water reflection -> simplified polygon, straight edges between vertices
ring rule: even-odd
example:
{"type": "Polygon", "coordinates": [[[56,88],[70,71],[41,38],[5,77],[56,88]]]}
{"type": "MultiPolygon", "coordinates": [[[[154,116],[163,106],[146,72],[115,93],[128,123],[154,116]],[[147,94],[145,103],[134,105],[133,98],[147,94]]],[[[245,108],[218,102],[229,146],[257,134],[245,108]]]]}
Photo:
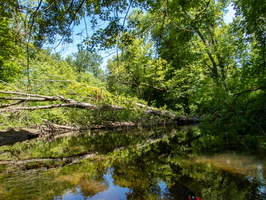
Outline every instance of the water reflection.
{"type": "Polygon", "coordinates": [[[263,166],[260,162],[258,165],[257,173],[258,181],[260,182],[260,186],[258,187],[259,191],[259,193],[265,197],[266,199],[266,183],[265,179],[263,175],[263,166]]]}
{"type": "MultiPolygon", "coordinates": [[[[96,193],[89,195],[84,185],[77,185],[74,189],[65,191],[63,195],[54,197],[54,200],[77,200],[81,199],[92,200],[112,200],[161,199],[169,200],[182,199],[180,187],[184,184],[192,188],[194,192],[203,199],[209,200],[218,198],[222,200],[235,199],[265,199],[265,179],[263,170],[264,162],[251,159],[250,156],[245,156],[232,152],[219,154],[186,158],[183,157],[163,158],[156,160],[149,160],[145,162],[138,162],[138,160],[131,160],[130,162],[120,161],[112,163],[112,167],[108,167],[103,175],[100,175],[103,181],[97,186],[103,188],[96,193]],[[243,170],[238,170],[243,167],[243,170]],[[245,162],[247,166],[244,166],[245,162]]],[[[86,182],[90,182],[90,180],[82,180],[86,182]]]]}
{"type": "Polygon", "coordinates": [[[164,199],[168,198],[170,196],[170,192],[167,185],[164,181],[161,181],[161,183],[160,181],[158,185],[160,189],[159,196],[159,198],[164,199]]]}
{"type": "Polygon", "coordinates": [[[210,163],[215,167],[219,169],[227,171],[231,173],[236,173],[245,175],[249,175],[253,177],[261,180],[264,179],[263,176],[263,165],[266,165],[266,160],[257,157],[253,154],[241,153],[233,152],[235,151],[231,152],[222,153],[218,153],[210,155],[203,155],[195,157],[195,161],[202,163],[210,163]]]}
{"type": "Polygon", "coordinates": [[[202,148],[210,148],[209,140],[205,140],[198,129],[182,129],[178,128],[168,129],[164,128],[153,130],[142,130],[127,132],[108,132],[79,134],[71,137],[57,138],[49,142],[38,141],[33,144],[27,144],[17,149],[13,147],[5,150],[5,155],[11,154],[20,157],[27,155],[46,158],[75,156],[90,152],[98,152],[97,156],[81,160],[74,163],[48,163],[51,169],[39,172],[37,168],[36,174],[26,170],[19,173],[13,173],[14,169],[0,169],[0,200],[11,199],[30,199],[77,200],[81,199],[94,200],[139,200],[147,199],[160,200],[177,200],[182,199],[181,189],[183,185],[195,192],[201,199],[208,200],[232,200],[236,199],[255,200],[265,199],[265,176],[266,162],[265,157],[257,157],[257,155],[232,152],[219,153],[212,152],[202,155],[202,148]]]}
{"type": "MultiPolygon", "coordinates": [[[[129,195],[129,199],[132,192],[131,188],[122,187],[118,185],[117,185],[113,182],[115,181],[113,177],[114,172],[114,168],[108,168],[107,172],[103,176],[104,182],[103,180],[102,185],[107,186],[106,190],[98,193],[92,196],[86,196],[84,190],[84,188],[83,190],[79,184],[74,190],[68,189],[63,195],[54,197],[54,200],[85,200],[83,199],[90,200],[127,200],[129,195]]],[[[155,194],[154,198],[159,199],[172,199],[171,197],[171,193],[168,188],[168,186],[164,181],[160,180],[158,180],[158,182],[157,186],[158,190],[155,194]]],[[[140,199],[142,198],[141,196],[140,199]]]]}
{"type": "Polygon", "coordinates": [[[127,200],[127,194],[129,194],[131,190],[128,188],[121,187],[118,185],[114,184],[113,173],[114,169],[113,168],[109,168],[107,171],[107,173],[103,175],[104,181],[102,184],[107,186],[107,190],[100,192],[93,196],[87,196],[84,194],[79,186],[76,187],[75,192],[69,190],[64,194],[62,196],[58,196],[54,197],[54,200],[85,200],[83,199],[90,200],[127,200]]]}
{"type": "Polygon", "coordinates": [[[230,152],[226,153],[216,154],[210,155],[206,155],[198,156],[197,155],[196,162],[203,163],[209,163],[215,168],[228,172],[233,175],[238,175],[236,174],[242,175],[251,183],[249,184],[253,184],[257,185],[253,190],[258,192],[259,196],[256,198],[261,199],[266,199],[266,187],[265,172],[264,170],[266,166],[266,162],[265,158],[258,157],[253,154],[230,152]]]}

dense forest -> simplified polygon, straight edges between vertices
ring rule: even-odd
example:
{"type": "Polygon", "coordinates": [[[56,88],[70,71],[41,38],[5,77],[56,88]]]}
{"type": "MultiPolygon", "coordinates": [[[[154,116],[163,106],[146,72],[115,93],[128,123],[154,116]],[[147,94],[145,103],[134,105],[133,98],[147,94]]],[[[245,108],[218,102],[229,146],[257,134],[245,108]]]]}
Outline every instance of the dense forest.
{"type": "Polygon", "coordinates": [[[0,199],[35,199],[88,199],[129,200],[133,199],[162,200],[189,199],[222,200],[234,199],[257,200],[266,199],[266,122],[266,0],[1,0],[0,11],[0,199]],[[229,12],[231,20],[226,20],[229,12]]]}
{"type": "Polygon", "coordinates": [[[0,123],[2,127],[39,127],[48,123],[64,126],[83,128],[119,122],[145,123],[162,119],[167,120],[180,117],[196,117],[202,119],[207,133],[229,137],[265,134],[266,123],[266,1],[253,0],[124,0],[42,0],[12,1],[2,0],[0,10],[0,123]],[[61,46],[74,41],[76,36],[84,39],[78,46],[78,51],[66,56],[56,50],[61,46]],[[229,6],[234,7],[235,15],[232,23],[226,23],[224,18],[229,6]],[[109,52],[111,57],[103,67],[104,56],[103,52],[109,52]],[[80,32],[73,35],[75,27],[82,26],[86,27],[80,32]]]}

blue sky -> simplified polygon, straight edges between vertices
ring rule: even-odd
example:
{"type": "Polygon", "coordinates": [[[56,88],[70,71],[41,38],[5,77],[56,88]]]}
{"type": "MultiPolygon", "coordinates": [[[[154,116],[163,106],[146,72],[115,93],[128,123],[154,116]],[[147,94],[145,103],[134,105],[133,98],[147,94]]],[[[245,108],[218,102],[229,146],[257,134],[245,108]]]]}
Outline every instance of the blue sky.
{"type": "Polygon", "coordinates": [[[235,14],[235,10],[233,9],[233,5],[231,5],[228,7],[228,11],[224,18],[225,22],[228,23],[232,22],[235,14]]]}

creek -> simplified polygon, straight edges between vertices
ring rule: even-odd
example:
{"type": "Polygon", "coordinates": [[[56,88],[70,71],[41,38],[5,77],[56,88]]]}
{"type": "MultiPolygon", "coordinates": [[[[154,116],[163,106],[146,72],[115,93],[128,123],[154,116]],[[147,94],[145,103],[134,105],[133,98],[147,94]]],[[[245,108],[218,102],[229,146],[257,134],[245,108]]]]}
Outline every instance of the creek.
{"type": "Polygon", "coordinates": [[[2,163],[0,167],[0,200],[17,199],[29,199],[78,200],[82,199],[93,200],[155,200],[159,199],[172,200],[183,199],[181,188],[185,186],[194,192],[200,199],[209,200],[217,199],[222,200],[229,200],[240,199],[255,200],[266,199],[266,159],[262,151],[247,151],[246,146],[239,144],[239,148],[226,146],[224,142],[209,136],[203,136],[202,131],[197,127],[172,127],[155,127],[148,129],[133,129],[117,131],[90,131],[82,133],[72,133],[50,138],[37,138],[12,145],[7,145],[0,147],[0,156],[2,163]]]}

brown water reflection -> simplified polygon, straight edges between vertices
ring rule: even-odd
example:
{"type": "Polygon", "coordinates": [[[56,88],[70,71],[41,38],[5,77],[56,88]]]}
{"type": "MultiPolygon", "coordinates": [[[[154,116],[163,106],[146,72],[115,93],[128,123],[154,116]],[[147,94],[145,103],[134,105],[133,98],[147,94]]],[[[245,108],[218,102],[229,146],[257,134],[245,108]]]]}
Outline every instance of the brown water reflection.
{"type": "Polygon", "coordinates": [[[226,171],[230,173],[237,173],[245,175],[251,176],[260,180],[265,180],[265,176],[266,176],[264,172],[266,171],[266,160],[263,158],[259,156],[255,155],[243,155],[239,153],[233,152],[229,152],[225,153],[209,155],[196,156],[196,161],[200,163],[209,163],[211,164],[218,169],[226,171]]]}
{"type": "Polygon", "coordinates": [[[266,200],[266,157],[256,154],[257,155],[251,154],[247,154],[247,153],[244,155],[240,153],[232,152],[226,152],[228,153],[224,153],[209,155],[205,155],[197,156],[195,160],[199,163],[209,163],[214,167],[220,170],[222,170],[232,174],[240,174],[245,176],[250,182],[257,181],[259,185],[258,186],[259,194],[261,194],[262,198],[266,200]]]}

